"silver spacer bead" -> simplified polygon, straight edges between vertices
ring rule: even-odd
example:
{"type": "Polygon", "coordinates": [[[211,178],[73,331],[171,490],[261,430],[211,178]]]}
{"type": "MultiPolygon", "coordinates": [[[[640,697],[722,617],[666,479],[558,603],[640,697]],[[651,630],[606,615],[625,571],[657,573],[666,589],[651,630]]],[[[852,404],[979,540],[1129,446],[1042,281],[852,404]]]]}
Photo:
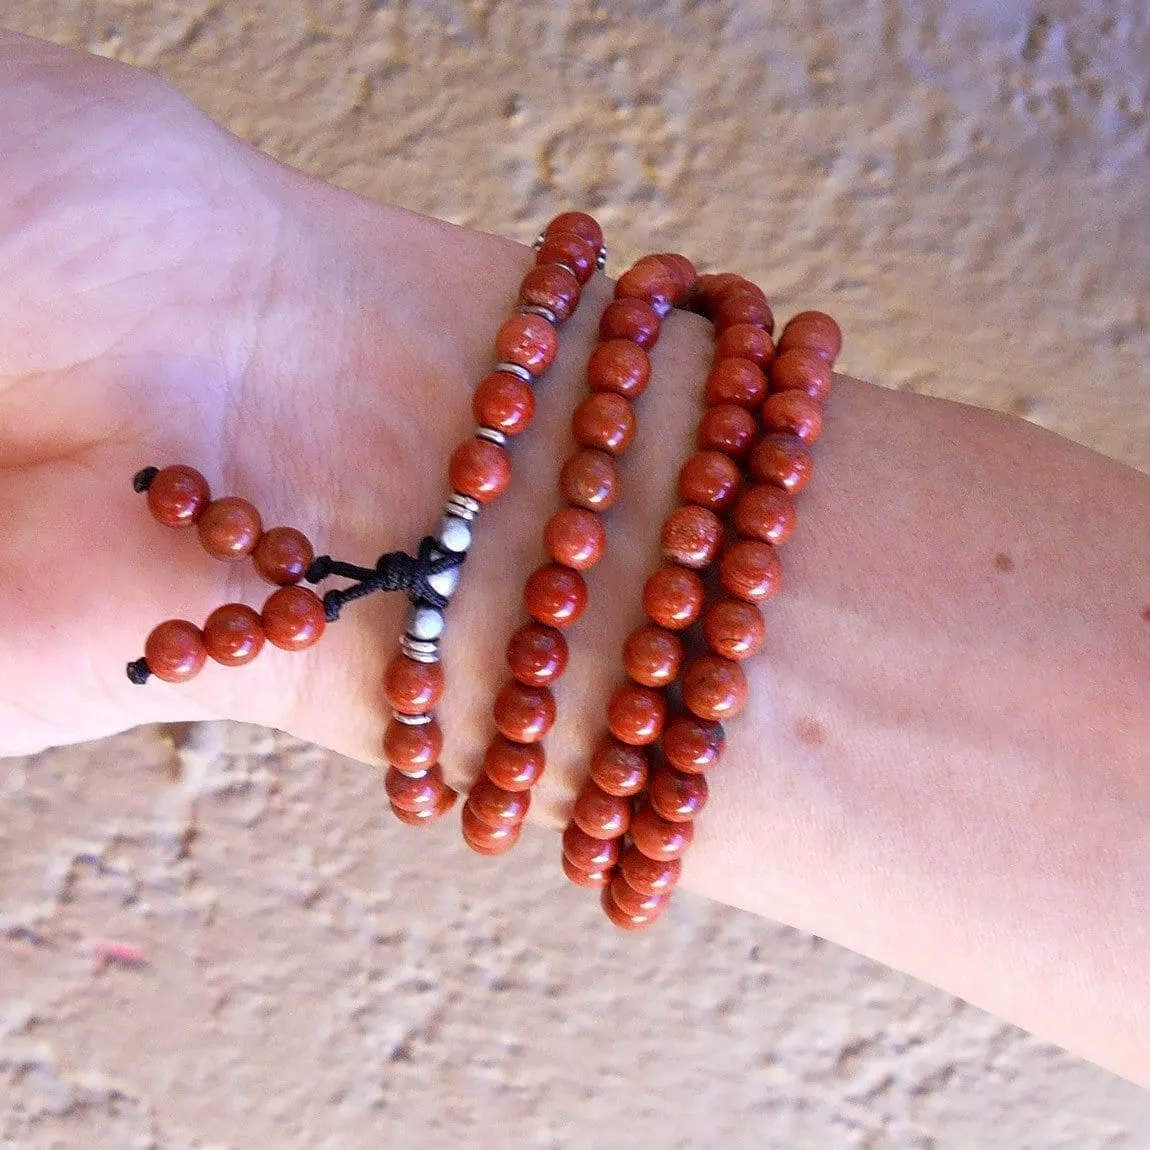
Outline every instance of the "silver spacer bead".
{"type": "Polygon", "coordinates": [[[414,779],[420,779],[425,777],[429,773],[430,767],[418,767],[412,768],[400,766],[396,764],[388,764],[399,773],[407,777],[414,779]]]}
{"type": "Polygon", "coordinates": [[[519,314],[528,314],[538,316],[544,319],[554,326],[558,323],[556,315],[551,309],[540,305],[522,305],[518,308],[519,314]]]}
{"type": "Polygon", "coordinates": [[[569,265],[560,261],[556,261],[556,266],[568,271],[578,281],[578,277],[574,269],[569,265]]]}
{"type": "Polygon", "coordinates": [[[421,605],[410,608],[405,629],[407,634],[415,639],[423,641],[435,641],[442,635],[445,625],[444,613],[436,608],[425,605],[421,605]]]}
{"type": "Polygon", "coordinates": [[[465,553],[472,544],[472,531],[468,521],[454,514],[446,514],[440,521],[434,533],[437,544],[445,551],[457,554],[465,553]]]}
{"type": "Polygon", "coordinates": [[[507,435],[497,429],[484,426],[476,428],[475,437],[492,443],[498,446],[505,446],[507,441],[507,435]]]}
{"type": "Polygon", "coordinates": [[[599,250],[596,260],[596,266],[598,270],[602,271],[606,266],[608,258],[608,248],[604,245],[599,250]]]}
{"type": "Polygon", "coordinates": [[[435,663],[439,661],[438,643],[432,642],[427,642],[412,638],[409,634],[405,634],[401,636],[399,645],[404,654],[414,661],[422,663],[435,663]]]}
{"type": "Polygon", "coordinates": [[[481,505],[474,498],[455,492],[447,499],[444,510],[446,514],[455,516],[469,522],[474,520],[478,514],[481,505]]]}
{"type": "Polygon", "coordinates": [[[461,568],[457,566],[428,576],[427,581],[428,585],[440,595],[447,599],[457,590],[461,576],[461,568]]]}
{"type": "Polygon", "coordinates": [[[511,374],[517,377],[525,383],[530,383],[534,380],[531,372],[526,368],[518,364],[507,362],[501,362],[496,364],[494,371],[511,374]]]}
{"type": "Polygon", "coordinates": [[[408,726],[420,726],[428,724],[433,721],[433,715],[429,713],[410,715],[393,710],[392,715],[394,720],[408,726]]]}
{"type": "Polygon", "coordinates": [[[546,237],[545,231],[540,231],[532,246],[537,251],[542,247],[545,241],[546,237]]]}

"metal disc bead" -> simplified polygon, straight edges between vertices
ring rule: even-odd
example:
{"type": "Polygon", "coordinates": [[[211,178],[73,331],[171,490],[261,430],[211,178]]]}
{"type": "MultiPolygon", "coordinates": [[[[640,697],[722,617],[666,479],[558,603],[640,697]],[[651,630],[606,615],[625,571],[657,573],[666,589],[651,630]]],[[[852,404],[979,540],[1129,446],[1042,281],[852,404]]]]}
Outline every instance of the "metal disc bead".
{"type": "Polygon", "coordinates": [[[438,643],[414,639],[409,635],[405,633],[401,637],[399,646],[408,657],[417,662],[431,664],[439,661],[438,643]]]}
{"type": "Polygon", "coordinates": [[[444,614],[436,608],[425,605],[420,605],[412,608],[409,613],[406,626],[406,633],[416,639],[426,641],[436,640],[442,635],[445,624],[444,614]]]}
{"type": "Polygon", "coordinates": [[[604,245],[599,250],[596,260],[597,269],[601,271],[605,268],[608,260],[608,248],[604,245]]]}
{"type": "Polygon", "coordinates": [[[556,314],[551,309],[541,305],[523,305],[518,308],[519,314],[528,314],[538,316],[544,319],[552,325],[556,325],[558,321],[556,314]]]}
{"type": "Polygon", "coordinates": [[[476,429],[475,434],[476,438],[483,439],[498,446],[505,446],[507,442],[507,435],[503,432],[497,429],[482,426],[476,429]]]}
{"type": "Polygon", "coordinates": [[[405,725],[412,726],[418,726],[427,724],[433,721],[433,715],[429,713],[410,715],[393,710],[392,717],[397,721],[405,725]]]}
{"type": "Polygon", "coordinates": [[[494,370],[497,372],[507,373],[515,376],[525,383],[532,383],[533,378],[529,370],[518,364],[504,361],[497,363],[494,370]]]}
{"type": "Polygon", "coordinates": [[[478,502],[468,496],[457,493],[453,493],[445,503],[444,511],[446,515],[451,516],[470,522],[477,517],[479,506],[478,502]]]}
{"type": "MultiPolygon", "coordinates": [[[[470,525],[467,521],[453,514],[448,514],[441,519],[435,531],[435,538],[438,544],[446,551],[457,554],[464,553],[468,550],[472,542],[472,533],[470,525]]],[[[455,569],[456,575],[459,569],[455,569]]]]}
{"type": "Polygon", "coordinates": [[[538,251],[544,244],[546,237],[545,231],[540,231],[533,244],[534,250],[538,251]]]}

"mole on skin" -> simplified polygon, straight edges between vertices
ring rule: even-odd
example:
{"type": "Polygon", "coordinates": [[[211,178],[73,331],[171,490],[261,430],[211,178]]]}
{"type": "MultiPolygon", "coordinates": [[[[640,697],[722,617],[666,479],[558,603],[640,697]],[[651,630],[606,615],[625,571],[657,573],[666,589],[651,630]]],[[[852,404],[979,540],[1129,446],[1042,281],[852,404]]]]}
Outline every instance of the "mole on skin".
{"type": "Polygon", "coordinates": [[[995,557],[994,562],[997,569],[1002,572],[1007,573],[1014,570],[1014,562],[1010,555],[1004,552],[998,552],[995,557]]]}
{"type": "Polygon", "coordinates": [[[812,717],[802,716],[796,722],[796,734],[800,741],[812,746],[822,746],[825,742],[825,734],[820,724],[812,717]]]}

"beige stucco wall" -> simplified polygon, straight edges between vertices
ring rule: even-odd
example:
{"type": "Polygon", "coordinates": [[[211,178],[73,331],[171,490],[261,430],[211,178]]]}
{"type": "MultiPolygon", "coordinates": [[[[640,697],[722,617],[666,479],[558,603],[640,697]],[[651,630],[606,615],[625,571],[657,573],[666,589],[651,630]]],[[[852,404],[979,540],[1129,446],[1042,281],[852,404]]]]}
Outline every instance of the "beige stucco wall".
{"type": "MultiPolygon", "coordinates": [[[[478,865],[450,832],[420,836],[392,822],[372,772],[261,730],[146,731],[0,766],[0,1146],[105,1148],[408,1147],[522,1148],[1093,1148],[1150,1147],[1150,1096],[952,999],[813,938],[687,898],[651,937],[617,937],[555,871],[553,841],[536,831],[512,859],[478,865]],[[146,949],[147,967],[94,972],[86,947],[95,938],[127,938],[146,949]]],[[[609,227],[617,267],[645,249],[673,247],[756,277],[782,307],[828,304],[848,331],[843,369],[878,381],[1011,410],[1143,468],[1150,468],[1150,355],[1146,296],[1150,233],[1150,31],[1142,0],[1028,5],[992,0],[850,2],[402,0],[160,0],[6,0],[4,24],[156,68],[236,132],[292,163],[366,194],[526,240],[556,206],[591,205],[609,227]]]]}

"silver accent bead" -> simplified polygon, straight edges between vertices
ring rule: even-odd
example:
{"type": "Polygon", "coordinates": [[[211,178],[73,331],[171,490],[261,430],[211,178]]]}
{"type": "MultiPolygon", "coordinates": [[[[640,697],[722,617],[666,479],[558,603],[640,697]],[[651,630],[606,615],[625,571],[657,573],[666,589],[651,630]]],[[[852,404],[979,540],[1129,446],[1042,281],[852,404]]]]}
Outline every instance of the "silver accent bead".
{"type": "Polygon", "coordinates": [[[418,640],[427,641],[437,640],[442,634],[445,626],[445,619],[443,613],[436,608],[425,605],[413,606],[409,612],[405,629],[407,634],[418,640]]]}
{"type": "Polygon", "coordinates": [[[533,377],[528,369],[518,364],[507,362],[496,363],[495,372],[502,372],[514,375],[524,382],[529,383],[533,382],[533,377]]]}
{"type": "Polygon", "coordinates": [[[402,713],[393,709],[392,716],[396,721],[409,726],[419,726],[428,724],[433,721],[433,715],[426,713],[411,715],[402,713]]]}
{"type": "Polygon", "coordinates": [[[461,568],[457,566],[428,576],[427,581],[428,585],[440,595],[448,599],[455,591],[459,585],[461,574],[461,568]]]}
{"type": "Polygon", "coordinates": [[[518,308],[519,314],[528,314],[541,317],[554,326],[558,323],[556,315],[551,309],[541,305],[522,305],[518,308]]]}
{"type": "Polygon", "coordinates": [[[506,445],[507,439],[507,435],[503,432],[496,429],[484,426],[480,426],[476,430],[475,434],[476,438],[482,439],[501,447],[506,445]]]}
{"type": "Polygon", "coordinates": [[[545,231],[540,231],[532,246],[537,251],[542,247],[545,241],[546,237],[545,231]]]}
{"type": "Polygon", "coordinates": [[[412,768],[400,766],[397,764],[388,764],[399,773],[407,777],[414,779],[420,779],[425,777],[431,768],[425,767],[418,767],[412,768]]]}
{"type": "Polygon", "coordinates": [[[456,554],[465,553],[469,548],[472,542],[472,532],[468,521],[454,514],[447,514],[439,521],[434,536],[437,542],[445,551],[456,554]]]}
{"type": "Polygon", "coordinates": [[[412,638],[405,634],[401,637],[399,645],[404,654],[413,661],[428,664],[439,662],[438,644],[433,643],[427,643],[412,638]]]}
{"type": "Polygon", "coordinates": [[[478,515],[480,504],[471,497],[455,492],[445,502],[445,514],[451,515],[469,522],[473,521],[478,515]]]}
{"type": "Polygon", "coordinates": [[[574,269],[569,265],[560,261],[555,261],[555,265],[569,272],[572,276],[578,280],[578,277],[574,269]]]}
{"type": "Polygon", "coordinates": [[[605,245],[600,247],[596,260],[596,266],[598,270],[602,271],[606,266],[608,258],[608,250],[605,245]]]}

